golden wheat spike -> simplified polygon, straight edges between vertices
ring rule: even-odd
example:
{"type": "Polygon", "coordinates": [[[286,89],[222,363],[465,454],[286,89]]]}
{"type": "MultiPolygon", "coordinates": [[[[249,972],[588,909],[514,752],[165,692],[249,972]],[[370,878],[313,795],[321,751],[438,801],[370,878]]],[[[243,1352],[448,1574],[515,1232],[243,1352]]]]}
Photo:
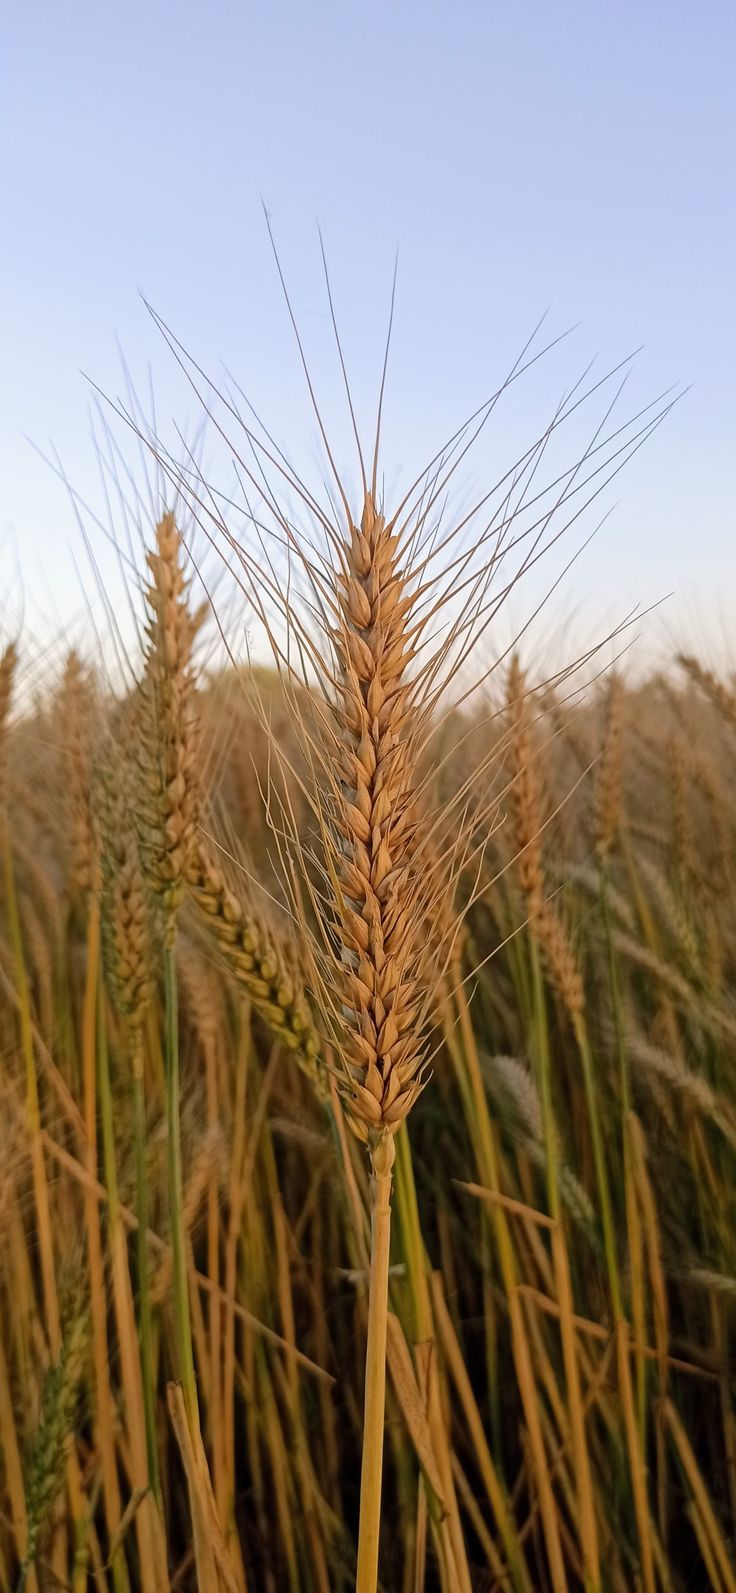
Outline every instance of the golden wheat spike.
{"type": "Polygon", "coordinates": [[[516,853],[515,865],[520,885],[527,900],[530,923],[535,927],[542,911],[544,896],[544,877],[542,861],[542,800],[528,711],[528,687],[518,656],[514,654],[509,668],[507,698],[510,736],[509,743],[512,776],[511,795],[516,853]]]}
{"type": "Polygon", "coordinates": [[[337,709],[342,758],[334,816],[337,838],[333,847],[335,913],[341,942],[346,1030],[344,1058],[348,1075],[345,1092],[349,1120],[360,1138],[372,1142],[397,1130],[418,1094],[424,1039],[416,1024],[421,929],[415,875],[416,772],[412,730],[416,714],[406,673],[413,652],[407,628],[412,606],[406,580],[397,563],[395,537],[367,494],[359,527],[352,527],[345,574],[335,583],[338,608],[334,639],[341,667],[337,709]]]}
{"type": "Polygon", "coordinates": [[[146,593],[148,611],[146,659],[139,724],[141,740],[140,760],[143,788],[140,843],[142,864],[149,887],[160,897],[167,923],[171,923],[183,896],[185,878],[195,842],[199,811],[198,750],[199,739],[192,658],[201,616],[190,614],[187,598],[189,584],[184,573],[181,540],[173,514],[166,513],[156,528],[155,550],[146,555],[151,577],[146,593]]]}

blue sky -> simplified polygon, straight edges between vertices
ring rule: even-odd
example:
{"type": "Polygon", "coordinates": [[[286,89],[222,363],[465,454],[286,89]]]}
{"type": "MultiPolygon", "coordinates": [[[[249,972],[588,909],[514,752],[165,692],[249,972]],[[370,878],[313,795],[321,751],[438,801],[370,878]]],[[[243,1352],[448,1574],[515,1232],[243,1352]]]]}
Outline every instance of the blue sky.
{"type": "Polygon", "coordinates": [[[736,141],[736,11],[729,0],[690,1],[454,0],[237,4],[38,4],[6,13],[2,58],[5,244],[0,409],[0,622],[13,626],[23,584],[27,625],[77,617],[84,551],[65,492],[23,438],[57,448],[74,487],[98,504],[98,470],[89,440],[87,372],[111,395],[121,390],[120,343],[137,384],[144,387],[151,364],[159,414],[189,423],[194,407],[138,297],[142,290],[208,370],[226,363],[295,454],[314,454],[315,442],[260,206],[267,204],[327,414],[342,413],[315,227],[323,227],[341,327],[361,417],[372,414],[395,250],[399,250],[399,281],[384,459],[389,480],[425,457],[498,382],[545,307],[551,332],[580,323],[553,366],[529,377],[508,421],[500,419],[472,472],[505,468],[514,439],[533,432],[572,373],[597,354],[601,369],[643,343],[631,389],[633,405],[679,380],[693,389],[615,487],[616,511],[556,598],[555,624],[581,611],[589,630],[673,592],[651,625],[660,641],[694,637],[713,653],[736,620],[733,583],[736,370],[733,295],[736,235],[732,172],[736,141]]]}

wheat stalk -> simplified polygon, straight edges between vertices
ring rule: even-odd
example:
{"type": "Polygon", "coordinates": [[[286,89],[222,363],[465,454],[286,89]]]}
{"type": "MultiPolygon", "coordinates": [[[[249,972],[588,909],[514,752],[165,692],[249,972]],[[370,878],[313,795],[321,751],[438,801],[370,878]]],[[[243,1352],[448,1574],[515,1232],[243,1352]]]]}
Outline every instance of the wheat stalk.
{"type": "Polygon", "coordinates": [[[154,1364],[147,1239],[149,1201],[146,1162],[146,1113],[143,1060],[143,1027],[153,992],[151,969],[152,944],[149,900],[141,870],[140,857],[130,813],[130,792],[121,763],[110,750],[98,773],[96,785],[97,822],[101,839],[101,924],[103,959],[108,986],[115,1005],[127,1022],[130,1038],[130,1060],[135,1123],[136,1193],[140,1355],[148,1482],[160,1500],[156,1433],[154,1364]]]}
{"type": "Polygon", "coordinates": [[[395,1135],[420,1092],[428,1054],[431,1013],[444,945],[458,918],[447,908],[452,870],[464,840],[464,830],[442,858],[435,857],[433,819],[427,814],[419,771],[430,690],[412,670],[417,647],[416,591],[401,561],[402,536],[378,509],[372,492],[366,491],[359,525],[350,517],[334,539],[335,565],[325,566],[320,592],[331,659],[324,698],[299,692],[297,717],[308,765],[320,774],[311,801],[320,839],[322,889],[312,891],[318,939],[301,916],[311,953],[310,982],[329,1021],[347,1120],[357,1138],[367,1146],[371,1164],[371,1253],[357,1586],[360,1593],[373,1593],[377,1578],[384,1412],[391,1185],[395,1135]]]}
{"type": "Polygon", "coordinates": [[[420,1090],[427,1043],[422,1018],[426,1005],[423,983],[424,933],[421,879],[417,866],[417,703],[407,674],[414,652],[409,626],[414,599],[399,559],[399,539],[367,491],[359,527],[351,521],[333,591],[332,639],[338,664],[332,728],[337,764],[325,834],[329,898],[339,957],[333,971],[338,983],[343,1091],[349,1125],[369,1149],[371,1161],[371,1257],[357,1582],[358,1593],[371,1593],[377,1582],[383,1440],[393,1138],[420,1090]]]}
{"type": "Polygon", "coordinates": [[[181,1155],[178,1013],[175,947],[177,913],[182,900],[195,843],[200,797],[197,763],[199,732],[195,700],[194,643],[203,615],[190,613],[181,539],[173,514],[167,512],[156,527],[155,548],[146,555],[150,578],[146,590],[147,642],[138,721],[140,732],[139,765],[142,792],[137,814],[141,862],[146,883],[159,903],[163,920],[163,944],[166,1040],[169,1199],[172,1240],[175,1312],[179,1365],[189,1419],[198,1428],[198,1410],[188,1294],[181,1155]]]}

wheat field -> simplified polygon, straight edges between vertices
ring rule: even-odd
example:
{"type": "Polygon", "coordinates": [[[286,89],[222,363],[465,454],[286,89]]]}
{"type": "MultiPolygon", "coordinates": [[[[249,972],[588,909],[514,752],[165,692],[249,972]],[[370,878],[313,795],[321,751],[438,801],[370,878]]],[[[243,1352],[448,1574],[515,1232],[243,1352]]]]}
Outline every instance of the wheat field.
{"type": "Polygon", "coordinates": [[[0,665],[1,916],[0,1319],[0,1588],[268,1593],[421,1593],[736,1590],[736,1449],[731,1346],[736,1279],[736,921],[734,917],[736,688],[687,656],[644,681],[620,669],[541,677],[521,647],[477,668],[478,690],[446,706],[447,681],[468,661],[492,613],[486,538],[457,554],[460,582],[444,589],[454,544],[422,541],[437,483],[431,473],[411,513],[386,518],[369,460],[361,506],[316,512],[323,549],[276,516],[298,574],[287,590],[257,541],[238,555],[240,585],[271,644],[272,665],[208,664],[206,640],[217,624],[180,525],[205,515],[204,489],[158,453],[179,506],[141,524],[146,560],[132,584],[139,649],[122,684],[73,648],[40,693],[25,690],[23,643],[9,638],[0,665]]]}

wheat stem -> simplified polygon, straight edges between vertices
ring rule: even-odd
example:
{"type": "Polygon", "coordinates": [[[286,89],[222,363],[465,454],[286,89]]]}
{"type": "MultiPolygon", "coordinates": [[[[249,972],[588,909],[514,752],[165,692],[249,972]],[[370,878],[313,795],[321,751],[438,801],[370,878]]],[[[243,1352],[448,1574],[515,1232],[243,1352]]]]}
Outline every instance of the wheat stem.
{"type": "Polygon", "coordinates": [[[601,1585],[599,1552],[590,1464],[585,1428],[574,1321],[574,1305],[566,1240],[561,1220],[558,1167],[558,1138],[552,1100],[549,1046],[541,957],[537,937],[533,931],[530,936],[538,1075],[545,1140],[548,1198],[550,1213],[554,1221],[551,1243],[552,1258],[560,1316],[560,1326],[577,1486],[586,1593],[599,1593],[601,1585]]]}
{"type": "Polygon", "coordinates": [[[132,1058],[136,1179],[136,1199],[139,1314],[139,1331],[149,1481],[160,1506],[161,1498],[156,1429],[155,1379],[148,1253],[148,1188],[145,1145],[146,1137],[146,1113],[143,1074],[141,1032],[136,1031],[132,1058]]]}
{"type": "Polygon", "coordinates": [[[173,1266],[173,1297],[179,1374],[183,1389],[188,1418],[194,1431],[198,1425],[198,1408],[190,1318],[183,1210],[184,1206],[181,1149],[179,1052],[178,1033],[178,998],[176,972],[174,928],[171,922],[166,938],[164,957],[168,1162],[169,1196],[173,1266]]]}
{"type": "Polygon", "coordinates": [[[377,1593],[384,1434],[387,1320],[390,1242],[392,1169],[395,1152],[392,1136],[386,1134],[379,1142],[371,1156],[371,1251],[360,1508],[356,1593],[377,1593]]]}

